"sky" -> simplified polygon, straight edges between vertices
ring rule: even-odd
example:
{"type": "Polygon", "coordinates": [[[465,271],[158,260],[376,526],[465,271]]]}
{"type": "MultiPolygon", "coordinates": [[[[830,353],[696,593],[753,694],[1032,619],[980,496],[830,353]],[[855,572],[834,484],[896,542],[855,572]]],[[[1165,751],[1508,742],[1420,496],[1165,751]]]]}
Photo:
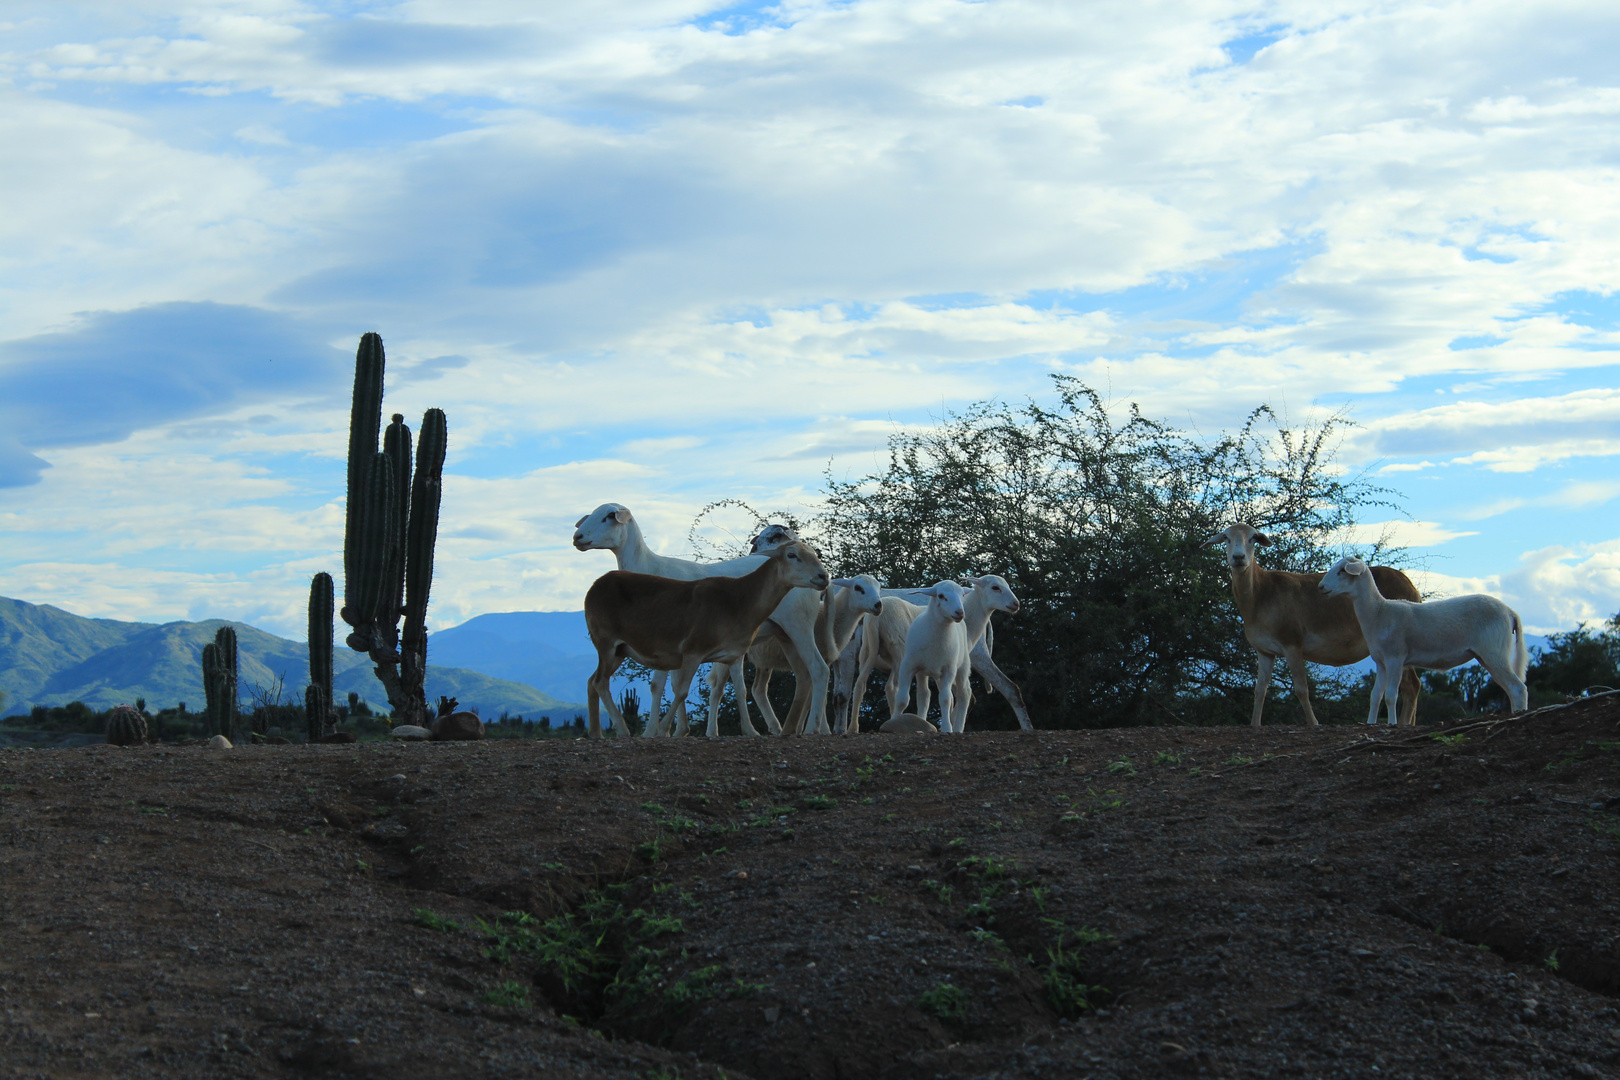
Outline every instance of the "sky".
{"type": "Polygon", "coordinates": [[[1343,412],[1352,422],[1338,461],[1393,491],[1404,514],[1383,514],[1435,593],[1493,592],[1543,634],[1620,612],[1620,5],[1595,2],[1085,2],[814,0],[729,5],[683,0],[541,5],[513,0],[5,1],[0,10],[0,595],[120,620],[232,618],[301,638],[310,574],[340,571],[349,390],[359,334],[380,331],[388,349],[387,412],[444,408],[451,436],[430,625],[441,628],[490,611],[575,609],[612,556],[571,549],[573,522],[606,500],[631,506],[656,550],[683,556],[696,510],[728,496],[766,508],[813,510],[827,469],[844,478],[879,468],[888,438],[982,399],[1049,398],[1052,373],[1079,377],[1115,403],[1202,433],[1231,428],[1264,402],[1298,425],[1343,412]]]}

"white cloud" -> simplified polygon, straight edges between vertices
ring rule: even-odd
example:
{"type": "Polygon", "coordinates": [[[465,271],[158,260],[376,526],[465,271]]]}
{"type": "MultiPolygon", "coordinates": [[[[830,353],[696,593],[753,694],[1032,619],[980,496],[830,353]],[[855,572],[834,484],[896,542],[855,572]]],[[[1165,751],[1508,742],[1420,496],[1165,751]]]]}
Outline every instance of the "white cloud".
{"type": "Polygon", "coordinates": [[[1479,577],[1463,577],[1419,571],[1412,574],[1419,587],[1437,598],[1480,592],[1496,596],[1518,611],[1530,633],[1544,634],[1605,620],[1620,612],[1620,540],[1574,547],[1555,545],[1524,553],[1516,570],[1479,577]]]}
{"type": "Polygon", "coordinates": [[[1433,547],[1461,537],[1478,535],[1477,532],[1454,530],[1432,521],[1396,520],[1361,523],[1334,536],[1331,543],[1366,547],[1376,544],[1397,547],[1433,547]]]}

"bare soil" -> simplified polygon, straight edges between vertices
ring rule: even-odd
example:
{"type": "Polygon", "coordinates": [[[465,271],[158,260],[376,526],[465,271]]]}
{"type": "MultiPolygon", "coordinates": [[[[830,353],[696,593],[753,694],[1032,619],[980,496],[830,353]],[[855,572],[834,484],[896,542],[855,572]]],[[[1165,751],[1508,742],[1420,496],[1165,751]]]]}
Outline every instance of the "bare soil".
{"type": "Polygon", "coordinates": [[[0,1077],[570,1077],[822,1080],[1011,1077],[1620,1077],[1620,697],[1609,695],[1492,726],[1450,727],[1446,741],[1382,728],[1191,728],[798,739],[566,740],[401,745],[83,748],[0,751],[0,1077]]]}

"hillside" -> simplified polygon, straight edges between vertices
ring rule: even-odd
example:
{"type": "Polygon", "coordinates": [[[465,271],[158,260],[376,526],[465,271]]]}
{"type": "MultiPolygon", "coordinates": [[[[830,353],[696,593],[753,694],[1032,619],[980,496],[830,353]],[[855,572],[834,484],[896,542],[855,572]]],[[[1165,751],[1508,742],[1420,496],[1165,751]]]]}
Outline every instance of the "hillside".
{"type": "Polygon", "coordinates": [[[596,665],[596,656],[586,632],[583,611],[491,613],[477,616],[460,625],[435,632],[432,637],[430,659],[455,667],[473,668],[499,678],[524,683],[567,701],[583,695],[585,683],[596,665]]]}
{"type": "MultiPolygon", "coordinates": [[[[25,712],[36,704],[60,705],[77,699],[99,710],[143,697],[151,710],[183,702],[200,709],[204,698],[200,674],[200,651],[225,622],[218,620],[154,624],[83,618],[54,607],[0,598],[0,691],[4,691],[6,714],[25,712]]],[[[431,640],[427,687],[430,701],[447,694],[490,718],[504,711],[529,717],[549,714],[558,720],[584,708],[517,681],[437,662],[436,638],[431,640]]],[[[307,644],[283,639],[243,623],[231,623],[238,635],[240,686],[245,700],[255,686],[266,690],[281,684],[283,697],[300,702],[308,671],[307,644]]],[[[353,691],[374,705],[386,705],[386,698],[367,658],[339,646],[334,652],[334,687],[340,698],[353,691]]]]}
{"type": "Polygon", "coordinates": [[[1419,730],[1270,726],[792,739],[548,740],[406,745],[90,748],[0,753],[0,975],[5,1003],[0,1075],[466,1078],[570,1076],[584,1080],[1158,1080],[1162,1077],[1521,1080],[1619,1077],[1620,694],[1510,719],[1419,730]]]}

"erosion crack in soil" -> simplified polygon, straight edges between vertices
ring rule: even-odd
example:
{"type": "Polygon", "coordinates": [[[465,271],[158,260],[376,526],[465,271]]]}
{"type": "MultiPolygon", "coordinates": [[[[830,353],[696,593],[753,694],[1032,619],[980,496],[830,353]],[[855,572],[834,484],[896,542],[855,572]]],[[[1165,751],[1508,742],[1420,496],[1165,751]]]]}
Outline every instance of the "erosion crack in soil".
{"type": "Polygon", "coordinates": [[[176,746],[0,751],[0,1076],[694,1077],[818,1080],[1014,1077],[1620,1077],[1620,697],[1606,696],[1492,728],[1452,728],[1424,738],[1367,729],[1186,729],[829,738],[249,747],[226,752],[176,746]]]}

